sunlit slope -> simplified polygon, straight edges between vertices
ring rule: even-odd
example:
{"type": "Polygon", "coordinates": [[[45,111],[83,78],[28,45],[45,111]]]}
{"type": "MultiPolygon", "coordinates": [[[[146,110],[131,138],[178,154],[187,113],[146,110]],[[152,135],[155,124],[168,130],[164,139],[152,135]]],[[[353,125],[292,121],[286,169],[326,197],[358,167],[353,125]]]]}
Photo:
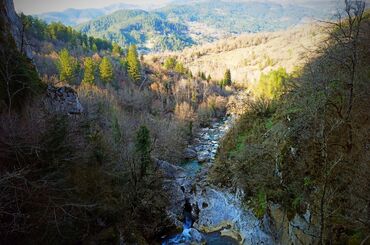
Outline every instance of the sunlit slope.
{"type": "Polygon", "coordinates": [[[285,31],[260,33],[256,34],[249,34],[226,39],[210,44],[185,49],[183,52],[165,54],[176,56],[185,63],[188,68],[195,74],[200,71],[210,75],[215,79],[222,79],[226,69],[230,69],[233,81],[244,82],[246,81],[251,82],[258,80],[261,73],[265,73],[281,66],[286,68],[289,72],[302,65],[311,57],[315,54],[315,49],[325,38],[325,34],[317,24],[311,24],[298,27],[285,31]]]}

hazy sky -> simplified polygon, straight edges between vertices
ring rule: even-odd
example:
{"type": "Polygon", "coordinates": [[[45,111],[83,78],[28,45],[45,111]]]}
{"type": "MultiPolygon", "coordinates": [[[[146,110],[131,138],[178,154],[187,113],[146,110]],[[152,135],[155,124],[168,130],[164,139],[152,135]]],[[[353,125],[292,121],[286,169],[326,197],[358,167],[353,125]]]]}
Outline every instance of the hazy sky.
{"type": "MultiPolygon", "coordinates": [[[[175,0],[14,0],[15,7],[18,12],[23,12],[27,14],[37,14],[47,12],[56,11],[60,11],[64,10],[68,8],[75,8],[79,9],[84,8],[100,8],[108,6],[112,4],[119,3],[126,3],[130,4],[155,7],[174,1],[175,0]]],[[[271,1],[281,3],[300,3],[309,2],[309,3],[329,1],[345,1],[343,0],[256,0],[259,1],[271,1]]],[[[177,2],[192,2],[203,1],[205,0],[177,0],[177,2]]],[[[226,1],[256,1],[254,0],[223,0],[226,1]]],[[[368,2],[369,0],[365,0],[368,2]]]]}
{"type": "Polygon", "coordinates": [[[14,0],[14,4],[17,12],[23,12],[27,14],[36,14],[53,11],[60,11],[64,10],[68,8],[99,8],[107,6],[112,4],[119,3],[126,3],[138,5],[148,4],[151,5],[160,5],[171,0],[14,0]]]}

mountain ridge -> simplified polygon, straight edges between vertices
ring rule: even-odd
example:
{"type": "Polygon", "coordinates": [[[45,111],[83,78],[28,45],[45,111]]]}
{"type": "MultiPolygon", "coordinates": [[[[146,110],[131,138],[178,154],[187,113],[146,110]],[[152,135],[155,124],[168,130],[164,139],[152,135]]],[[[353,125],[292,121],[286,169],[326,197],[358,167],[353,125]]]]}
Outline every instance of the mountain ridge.
{"type": "Polygon", "coordinates": [[[282,30],[307,22],[314,19],[328,19],[331,15],[328,9],[315,10],[309,7],[303,7],[299,5],[289,5],[267,2],[252,1],[250,2],[226,2],[218,0],[216,1],[204,1],[193,4],[185,4],[181,5],[173,4],[167,6],[153,11],[148,11],[139,18],[133,13],[137,13],[137,10],[120,10],[113,13],[90,21],[77,26],[76,29],[84,33],[95,37],[106,38],[123,46],[131,44],[135,44],[142,50],[151,51],[180,50],[194,44],[202,44],[216,41],[228,36],[237,35],[245,33],[252,33],[282,30]],[[164,28],[161,28],[155,25],[146,25],[152,21],[153,18],[162,23],[164,28]],[[132,29],[128,28],[128,25],[136,26],[137,33],[132,33],[132,29]],[[170,36],[166,30],[169,25],[176,28],[170,28],[171,34],[170,36]],[[145,28],[140,27],[145,24],[145,28]]]}

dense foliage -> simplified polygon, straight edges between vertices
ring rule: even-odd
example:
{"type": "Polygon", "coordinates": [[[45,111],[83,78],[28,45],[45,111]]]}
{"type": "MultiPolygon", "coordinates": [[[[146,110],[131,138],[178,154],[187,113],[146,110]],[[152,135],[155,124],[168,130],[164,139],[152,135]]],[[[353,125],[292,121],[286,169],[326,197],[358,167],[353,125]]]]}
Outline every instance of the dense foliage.
{"type": "Polygon", "coordinates": [[[78,69],[78,63],[76,59],[70,55],[68,49],[64,49],[60,51],[57,65],[59,70],[59,72],[60,80],[65,81],[69,83],[72,83],[73,79],[76,78],[77,73],[78,69]]]}
{"type": "Polygon", "coordinates": [[[95,80],[95,65],[93,59],[90,57],[88,57],[84,59],[84,76],[82,82],[82,83],[86,83],[93,84],[95,80]]]}
{"type": "MultiPolygon", "coordinates": [[[[24,47],[32,50],[33,60],[39,73],[26,57],[18,51],[10,34],[1,38],[1,55],[0,163],[5,163],[0,166],[0,230],[1,244],[75,244],[79,243],[108,244],[126,243],[151,244],[167,230],[175,228],[168,220],[165,208],[168,202],[168,193],[163,193],[162,172],[156,167],[157,159],[179,162],[183,161],[183,152],[192,134],[199,126],[199,121],[210,122],[212,116],[224,116],[227,94],[214,83],[191,77],[181,72],[186,68],[181,64],[174,68],[180,72],[164,69],[160,60],[155,61],[140,59],[135,46],[131,46],[126,50],[105,41],[108,49],[98,47],[97,43],[89,44],[80,41],[84,36],[59,23],[47,25],[36,19],[23,16],[23,20],[33,20],[25,29],[24,47]],[[83,113],[66,113],[58,108],[77,102],[72,99],[75,91],[83,108],[83,113]],[[63,91],[70,94],[66,104],[63,91]],[[141,84],[141,76],[146,76],[141,84]]],[[[10,28],[4,24],[4,29],[10,28]]]]}
{"type": "Polygon", "coordinates": [[[13,109],[21,109],[26,103],[26,99],[30,99],[41,92],[44,86],[41,83],[38,75],[32,62],[22,53],[16,49],[17,46],[4,22],[0,18],[0,29],[2,30],[0,34],[0,108],[0,113],[8,109],[9,113],[13,109]]]}
{"type": "Polygon", "coordinates": [[[106,83],[111,82],[113,79],[113,70],[112,65],[110,61],[107,57],[104,57],[101,62],[99,66],[100,76],[101,79],[106,83]]]}
{"type": "MultiPolygon", "coordinates": [[[[362,19],[352,13],[351,24],[344,20],[334,28],[326,45],[322,47],[319,57],[313,60],[300,71],[290,76],[282,68],[261,76],[260,87],[255,90],[258,99],[249,101],[246,112],[238,121],[222,142],[217,161],[212,170],[213,179],[217,182],[243,189],[246,194],[246,201],[260,218],[267,212],[268,202],[280,203],[288,213],[288,218],[292,219],[296,213],[303,214],[309,209],[318,228],[318,234],[314,239],[321,244],[359,244],[367,239],[365,235],[370,233],[368,216],[369,204],[369,183],[370,165],[368,152],[369,126],[369,71],[370,67],[369,52],[369,17],[361,23],[362,19]]],[[[360,8],[355,14],[362,13],[360,8]]]]}
{"type": "Polygon", "coordinates": [[[141,49],[150,49],[155,51],[172,50],[180,50],[194,43],[187,33],[188,31],[185,25],[168,21],[157,14],[140,10],[121,10],[114,13],[97,19],[81,25],[76,28],[81,31],[81,32],[91,36],[104,38],[123,46],[132,45],[136,45],[141,49]]]}
{"type": "Polygon", "coordinates": [[[140,82],[141,78],[141,68],[140,61],[139,61],[137,49],[135,45],[130,45],[130,46],[127,53],[127,67],[129,75],[132,80],[136,82],[140,82]]]}
{"type": "Polygon", "coordinates": [[[21,14],[21,20],[25,28],[25,32],[32,41],[31,37],[36,39],[40,41],[59,42],[61,41],[65,43],[70,47],[74,46],[79,45],[86,49],[95,50],[93,51],[107,50],[112,49],[112,44],[105,40],[98,38],[90,37],[86,35],[74,30],[72,27],[68,27],[59,22],[53,22],[48,24],[44,21],[34,17],[21,14]]]}
{"type": "Polygon", "coordinates": [[[284,86],[288,85],[287,84],[287,80],[289,79],[289,76],[284,68],[280,67],[279,69],[272,71],[267,74],[262,74],[259,81],[258,85],[255,90],[255,93],[257,97],[268,99],[270,100],[276,98],[280,98],[280,97],[284,91],[284,86]]]}
{"type": "Polygon", "coordinates": [[[60,21],[65,24],[74,26],[81,24],[75,28],[86,34],[107,39],[124,46],[135,44],[141,49],[154,51],[171,50],[180,50],[199,41],[214,41],[227,34],[234,34],[267,31],[274,31],[294,26],[303,22],[308,18],[325,19],[331,16],[331,8],[336,7],[331,1],[309,3],[304,5],[299,3],[284,4],[268,2],[233,2],[216,0],[218,1],[204,1],[188,4],[181,3],[177,4],[172,4],[166,7],[147,12],[142,10],[128,10],[123,5],[121,10],[116,12],[103,9],[87,9],[83,10],[70,9],[57,13],[47,13],[39,16],[49,22],[54,21],[60,21]],[[90,23],[84,23],[87,19],[90,23]]]}
{"type": "Polygon", "coordinates": [[[284,5],[278,3],[268,2],[229,2],[218,0],[214,1],[205,1],[184,5],[172,5],[159,10],[158,13],[170,20],[181,23],[188,22],[198,22],[203,23],[212,28],[223,30],[230,33],[243,33],[267,31],[274,31],[287,28],[301,22],[305,17],[309,17],[324,18],[328,16],[327,6],[323,6],[320,10],[309,7],[294,4],[284,5]]]}

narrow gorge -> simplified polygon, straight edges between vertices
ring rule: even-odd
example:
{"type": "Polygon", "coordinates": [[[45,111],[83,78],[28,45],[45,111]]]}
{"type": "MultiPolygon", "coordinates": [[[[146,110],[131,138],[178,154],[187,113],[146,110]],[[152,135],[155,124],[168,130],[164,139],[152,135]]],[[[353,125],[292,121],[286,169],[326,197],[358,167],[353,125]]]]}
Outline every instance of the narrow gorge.
{"type": "Polygon", "coordinates": [[[368,245],[370,241],[370,14],[367,0],[326,1],[202,0],[140,0],[124,0],[120,3],[108,5],[119,0],[87,1],[1,0],[0,8],[0,245],[29,244],[148,245],[368,245]]]}
{"type": "Polygon", "coordinates": [[[232,117],[228,117],[220,121],[214,121],[210,127],[202,128],[193,141],[195,142],[186,151],[189,161],[180,166],[176,166],[166,162],[158,161],[158,165],[164,170],[166,174],[165,186],[166,192],[170,193],[171,199],[171,205],[168,209],[168,213],[178,228],[182,227],[182,233],[165,237],[162,245],[203,243],[212,244],[274,244],[273,240],[267,233],[261,222],[242,203],[243,193],[237,190],[233,190],[215,186],[209,183],[208,172],[215,158],[219,146],[219,142],[223,136],[232,125],[233,121],[232,117]]]}

